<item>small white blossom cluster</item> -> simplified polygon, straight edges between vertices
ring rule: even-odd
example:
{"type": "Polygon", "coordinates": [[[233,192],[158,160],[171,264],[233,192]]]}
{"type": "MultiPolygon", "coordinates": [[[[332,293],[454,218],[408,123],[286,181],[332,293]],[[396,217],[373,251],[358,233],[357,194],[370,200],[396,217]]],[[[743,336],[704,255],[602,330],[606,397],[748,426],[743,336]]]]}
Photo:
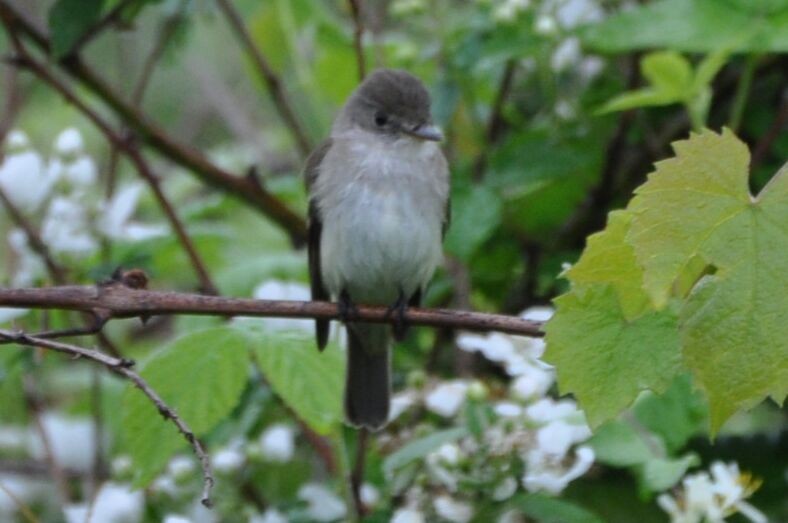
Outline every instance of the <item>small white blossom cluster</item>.
{"type": "Polygon", "coordinates": [[[686,476],[682,481],[682,485],[673,495],[666,493],[659,496],[657,500],[660,507],[669,514],[672,523],[699,523],[703,522],[714,523],[722,522],[737,512],[755,523],[767,523],[766,516],[750,504],[745,501],[759,486],[759,482],[753,480],[751,476],[741,473],[736,463],[727,464],[715,461],[710,467],[711,475],[705,471],[686,476]]]}
{"type": "MultiPolygon", "coordinates": [[[[135,241],[166,234],[164,226],[142,224],[131,221],[143,188],[140,184],[123,185],[108,202],[103,200],[97,187],[98,173],[95,162],[85,151],[82,137],[78,130],[70,128],[60,133],[54,143],[52,156],[49,160],[33,149],[26,135],[18,130],[11,131],[3,145],[5,154],[0,165],[0,187],[12,203],[39,228],[41,237],[54,256],[83,258],[92,254],[98,249],[100,239],[135,241]]],[[[16,265],[11,284],[17,286],[27,286],[43,275],[43,264],[29,245],[25,233],[20,229],[13,229],[8,234],[7,241],[15,255],[16,265]]]]}
{"type": "MultiPolygon", "coordinates": [[[[546,395],[555,380],[554,369],[540,360],[545,347],[542,340],[493,333],[485,336],[466,334],[459,336],[457,343],[461,349],[482,354],[486,359],[502,368],[511,380],[504,395],[489,405],[484,401],[489,392],[483,383],[458,380],[426,384],[422,390],[408,390],[395,396],[392,405],[391,420],[396,419],[413,406],[419,405],[438,416],[462,425],[468,423],[462,408],[478,408],[486,419],[482,431],[442,445],[426,456],[424,461],[425,477],[407,490],[404,505],[396,512],[393,521],[428,521],[427,513],[433,513],[445,520],[460,523],[468,522],[474,517],[473,497],[479,488],[470,493],[463,491],[463,480],[469,479],[476,485],[484,484],[485,495],[497,501],[507,500],[521,487],[530,492],[560,493],[570,482],[586,473],[594,462],[594,451],[583,443],[592,435],[583,414],[572,400],[557,401],[546,395]],[[490,406],[490,414],[482,413],[490,406]]],[[[552,308],[532,308],[522,314],[527,319],[545,321],[552,313],[552,308]]],[[[406,428],[401,436],[409,440],[412,435],[406,428]]]]}

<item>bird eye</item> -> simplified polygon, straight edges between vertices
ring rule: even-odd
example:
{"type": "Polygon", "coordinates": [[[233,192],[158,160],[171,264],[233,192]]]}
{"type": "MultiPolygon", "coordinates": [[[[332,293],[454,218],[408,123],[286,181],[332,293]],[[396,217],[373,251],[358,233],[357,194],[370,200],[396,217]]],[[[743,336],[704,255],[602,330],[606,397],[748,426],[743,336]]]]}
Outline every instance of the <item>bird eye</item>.
{"type": "Polygon", "coordinates": [[[379,112],[378,111],[375,115],[375,124],[380,127],[384,126],[388,121],[388,117],[385,113],[379,112]]]}

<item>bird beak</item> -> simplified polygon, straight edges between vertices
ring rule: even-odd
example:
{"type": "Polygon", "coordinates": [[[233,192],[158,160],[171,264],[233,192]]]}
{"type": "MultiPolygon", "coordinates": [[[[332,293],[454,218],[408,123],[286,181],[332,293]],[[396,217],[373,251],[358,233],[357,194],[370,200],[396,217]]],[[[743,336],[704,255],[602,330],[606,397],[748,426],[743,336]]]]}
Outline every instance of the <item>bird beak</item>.
{"type": "Polygon", "coordinates": [[[413,128],[404,130],[406,133],[414,137],[419,139],[439,142],[443,140],[444,136],[440,129],[436,126],[432,125],[419,125],[413,128]]]}

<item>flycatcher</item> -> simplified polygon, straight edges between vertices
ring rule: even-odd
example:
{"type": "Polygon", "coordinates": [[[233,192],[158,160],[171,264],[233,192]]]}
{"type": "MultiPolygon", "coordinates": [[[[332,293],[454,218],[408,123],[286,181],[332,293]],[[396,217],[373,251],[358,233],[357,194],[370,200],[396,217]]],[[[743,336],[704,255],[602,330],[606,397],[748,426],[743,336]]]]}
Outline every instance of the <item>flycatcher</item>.
{"type": "MultiPolygon", "coordinates": [[[[393,335],[400,339],[404,334],[403,314],[407,306],[418,306],[428,283],[442,258],[442,238],[448,223],[449,173],[446,160],[438,145],[443,135],[431,122],[429,93],[418,79],[405,71],[382,69],[374,72],[352,94],[334,123],[330,137],[307,158],[305,177],[310,199],[308,245],[312,296],[314,300],[335,299],[346,318],[355,304],[388,305],[398,316],[393,335]]],[[[353,425],[375,430],[383,426],[388,419],[390,398],[390,374],[392,337],[389,326],[347,322],[347,371],[344,403],[347,420],[353,425]]],[[[318,319],[316,327],[317,343],[322,351],[328,339],[328,321],[318,319]]]]}

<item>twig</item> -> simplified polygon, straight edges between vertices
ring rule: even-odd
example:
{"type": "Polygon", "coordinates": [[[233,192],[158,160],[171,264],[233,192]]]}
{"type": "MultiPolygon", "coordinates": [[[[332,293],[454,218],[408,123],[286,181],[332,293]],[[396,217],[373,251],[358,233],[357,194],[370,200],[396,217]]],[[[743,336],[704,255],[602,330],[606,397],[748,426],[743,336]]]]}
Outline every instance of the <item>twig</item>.
{"type": "Polygon", "coordinates": [[[56,486],[62,507],[66,505],[70,502],[69,485],[63,470],[58,462],[53,450],[50,437],[43,422],[41,402],[33,379],[30,374],[25,374],[23,384],[23,392],[29,411],[32,415],[35,427],[41,441],[45,461],[49,472],[56,486]]]}
{"type": "Polygon", "coordinates": [[[261,51],[255,44],[238,12],[230,0],[217,0],[218,5],[227,20],[240,44],[254,63],[257,72],[267,88],[274,104],[282,119],[290,131],[302,155],[306,156],[312,151],[312,145],[305,132],[298,120],[290,102],[285,94],[282,81],[261,51]]]}
{"type": "Polygon", "coordinates": [[[103,17],[85,31],[76,41],[68,52],[68,54],[74,54],[104,31],[108,27],[119,20],[120,16],[125,8],[137,0],[122,0],[103,17]]]}
{"type": "MultiPolygon", "coordinates": [[[[84,64],[77,55],[70,55],[57,64],[111,108],[129,127],[137,131],[143,141],[171,160],[190,171],[207,184],[218,188],[246,202],[280,225],[289,235],[293,243],[297,246],[303,245],[306,229],[304,219],[263,188],[244,177],[234,175],[211,162],[199,151],[179,143],[147,116],[121,97],[93,70],[84,64]]],[[[6,0],[0,0],[0,18],[12,38],[19,33],[24,34],[43,52],[49,52],[50,45],[45,33],[26,17],[19,12],[6,0]]]]}
{"type": "Polygon", "coordinates": [[[485,134],[485,143],[474,165],[473,171],[475,180],[479,181],[482,177],[486,168],[490,149],[499,139],[501,134],[504,129],[503,107],[505,102],[509,95],[513,82],[517,64],[517,60],[511,59],[506,62],[497,92],[490,114],[485,134]]]}
{"type": "Polygon", "coordinates": [[[4,485],[2,481],[0,481],[0,491],[2,492],[10,498],[12,502],[28,523],[39,523],[39,521],[28,506],[23,501],[17,497],[15,493],[4,485]]]}
{"type": "MultiPolygon", "coordinates": [[[[3,113],[0,117],[0,147],[2,146],[9,131],[10,131],[17,114],[20,107],[21,94],[18,83],[18,76],[15,68],[11,68],[5,79],[6,99],[3,109],[3,113]]],[[[4,152],[0,149],[0,162],[2,162],[4,152]]],[[[0,65],[0,70],[8,66],[0,65]]]]}
{"type": "Polygon", "coordinates": [[[158,178],[153,172],[134,143],[121,135],[95,111],[79,98],[70,87],[52,74],[41,64],[34,59],[22,46],[17,46],[19,63],[33,72],[40,78],[61,94],[66,100],[78,109],[96,126],[113,145],[126,154],[135,167],[139,174],[149,185],[159,205],[165,214],[171,227],[185,251],[199,280],[203,292],[211,294],[218,294],[216,287],[213,283],[203,262],[177,214],[161,188],[158,178]]]}
{"type": "Polygon", "coordinates": [[[73,345],[38,338],[19,332],[0,330],[0,337],[22,346],[35,347],[56,351],[75,357],[85,358],[100,364],[130,381],[150,399],[163,417],[170,420],[189,443],[201,463],[203,475],[203,489],[201,501],[206,506],[211,506],[210,493],[214,482],[209,459],[201,444],[187,424],[181,419],[173,409],[166,404],[154,389],[136,372],[131,369],[134,363],[130,360],[112,357],[95,350],[87,349],[73,345]]]}
{"type": "Polygon", "coordinates": [[[356,53],[359,81],[363,81],[366,74],[366,63],[363,45],[363,35],[364,31],[363,16],[363,7],[362,0],[348,0],[349,5],[353,19],[354,25],[354,48],[356,53]]]}
{"type": "Polygon", "coordinates": [[[48,248],[36,229],[10,199],[3,189],[0,188],[0,201],[15,224],[22,229],[26,236],[28,244],[31,248],[43,261],[53,281],[57,284],[66,284],[66,270],[59,264],[55,261],[48,248]]]}
{"type": "MultiPolygon", "coordinates": [[[[64,286],[44,288],[0,289],[0,307],[70,310],[89,312],[101,311],[108,319],[114,319],[138,317],[143,318],[160,315],[194,315],[305,318],[336,320],[340,319],[340,314],[336,303],[312,301],[255,300],[173,292],[149,291],[130,288],[120,283],[113,283],[102,286],[64,286]]],[[[404,315],[405,321],[413,325],[462,329],[477,331],[493,331],[525,336],[542,337],[541,322],[535,322],[512,316],[445,309],[408,308],[404,315]]],[[[357,312],[347,321],[374,323],[391,323],[397,320],[388,311],[387,307],[358,305],[357,312]]]]}

